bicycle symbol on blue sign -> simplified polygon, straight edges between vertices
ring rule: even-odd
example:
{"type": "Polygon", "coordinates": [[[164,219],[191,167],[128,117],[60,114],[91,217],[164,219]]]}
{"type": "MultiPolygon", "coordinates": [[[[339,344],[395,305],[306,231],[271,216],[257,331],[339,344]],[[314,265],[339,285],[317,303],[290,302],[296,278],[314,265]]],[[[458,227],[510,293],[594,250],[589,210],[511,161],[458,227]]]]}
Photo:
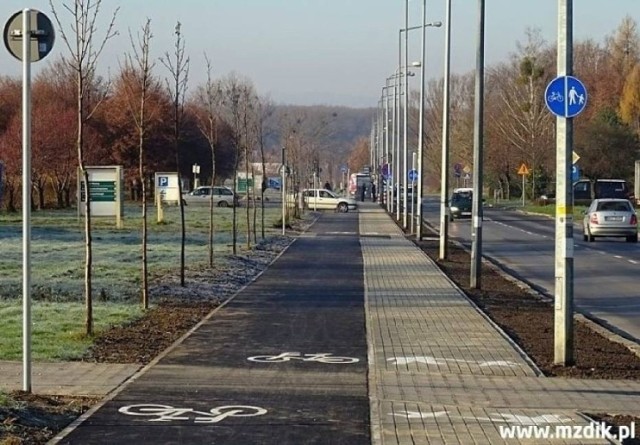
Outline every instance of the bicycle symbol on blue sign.
{"type": "Polygon", "coordinates": [[[588,96],[586,88],[580,80],[572,76],[560,76],[551,81],[548,85],[545,92],[545,101],[548,108],[551,112],[557,116],[567,118],[574,117],[583,111],[586,105],[588,96]]]}
{"type": "Polygon", "coordinates": [[[418,178],[418,174],[417,170],[413,169],[408,172],[408,179],[413,182],[415,182],[418,178]]]}

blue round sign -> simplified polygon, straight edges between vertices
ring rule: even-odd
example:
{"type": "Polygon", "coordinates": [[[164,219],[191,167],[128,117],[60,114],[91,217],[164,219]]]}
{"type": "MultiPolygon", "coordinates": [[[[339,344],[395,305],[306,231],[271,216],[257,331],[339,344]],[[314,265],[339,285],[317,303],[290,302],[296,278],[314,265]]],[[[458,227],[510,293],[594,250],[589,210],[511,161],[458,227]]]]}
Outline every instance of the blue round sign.
{"type": "Polygon", "coordinates": [[[408,172],[408,179],[411,181],[416,181],[418,178],[418,174],[417,170],[413,169],[408,172]]]}
{"type": "Polygon", "coordinates": [[[548,108],[551,112],[557,116],[565,118],[573,117],[581,113],[584,109],[586,105],[588,96],[586,88],[580,80],[572,76],[560,76],[551,81],[548,85],[545,91],[545,101],[548,108]]]}

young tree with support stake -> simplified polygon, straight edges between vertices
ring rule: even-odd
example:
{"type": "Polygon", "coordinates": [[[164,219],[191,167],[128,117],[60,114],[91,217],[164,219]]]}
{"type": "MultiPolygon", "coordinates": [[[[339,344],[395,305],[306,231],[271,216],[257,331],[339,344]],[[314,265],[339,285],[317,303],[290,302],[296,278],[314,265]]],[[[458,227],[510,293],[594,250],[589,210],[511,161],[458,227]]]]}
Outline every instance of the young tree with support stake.
{"type": "Polygon", "coordinates": [[[133,54],[128,54],[125,66],[125,72],[131,74],[135,83],[135,90],[130,82],[126,83],[129,88],[129,110],[138,135],[139,163],[138,167],[139,179],[141,185],[142,205],[142,267],[141,276],[142,280],[141,295],[141,301],[143,309],[149,309],[148,267],[147,254],[148,229],[147,218],[145,141],[148,128],[149,114],[147,101],[152,80],[152,70],[155,64],[150,60],[151,22],[148,18],[136,43],[130,33],[130,38],[133,54]]]}
{"type": "Polygon", "coordinates": [[[61,37],[70,54],[62,59],[75,74],[77,99],[77,136],[76,143],[78,158],[78,166],[86,188],[85,211],[84,221],[85,229],[85,292],[86,314],[86,335],[93,335],[92,275],[92,243],[88,172],[85,166],[85,126],[90,120],[98,107],[104,99],[108,88],[103,91],[101,96],[90,103],[89,92],[93,93],[92,84],[96,78],[97,61],[103,50],[108,40],[118,34],[114,28],[119,7],[115,10],[102,40],[96,40],[97,27],[96,23],[101,11],[102,0],[76,0],[70,5],[63,3],[63,7],[70,13],[72,21],[70,34],[64,30],[58,13],[51,0],[49,2],[56,22],[60,30],[61,37]],[[96,47],[95,42],[100,42],[96,47]]]}
{"type": "MultiPolygon", "coordinates": [[[[218,84],[214,82],[211,75],[212,71],[211,61],[205,53],[205,58],[207,69],[207,81],[205,86],[198,91],[198,102],[204,108],[206,117],[202,118],[198,115],[198,126],[201,132],[206,139],[209,145],[211,153],[212,175],[210,184],[212,189],[216,181],[216,148],[218,141],[218,118],[216,109],[219,105],[221,92],[218,84]]],[[[209,267],[213,268],[214,252],[214,245],[213,240],[215,231],[213,213],[214,205],[213,194],[213,188],[211,194],[210,192],[209,232],[208,249],[209,267]]]]}
{"type": "Polygon", "coordinates": [[[176,167],[178,174],[178,186],[181,226],[180,278],[180,282],[181,286],[185,287],[185,254],[186,232],[185,224],[184,203],[182,199],[182,182],[180,176],[180,144],[185,111],[184,105],[188,79],[190,61],[185,52],[185,43],[181,31],[181,24],[179,21],[175,27],[175,42],[173,54],[165,53],[164,57],[160,59],[162,64],[167,68],[171,75],[171,79],[167,79],[167,88],[173,98],[173,139],[176,163],[176,167]]]}

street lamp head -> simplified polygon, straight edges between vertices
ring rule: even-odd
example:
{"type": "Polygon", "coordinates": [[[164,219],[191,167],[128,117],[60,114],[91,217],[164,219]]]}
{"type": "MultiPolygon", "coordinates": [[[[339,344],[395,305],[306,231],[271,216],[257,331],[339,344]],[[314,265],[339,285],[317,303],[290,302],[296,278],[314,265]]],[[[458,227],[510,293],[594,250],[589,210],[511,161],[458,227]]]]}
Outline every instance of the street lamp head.
{"type": "Polygon", "coordinates": [[[426,25],[427,26],[437,27],[441,27],[442,26],[442,22],[440,21],[434,21],[436,22],[431,22],[426,25]]]}
{"type": "MultiPolygon", "coordinates": [[[[412,66],[415,67],[421,67],[422,64],[421,61],[414,61],[413,63],[412,61],[412,66]]],[[[411,73],[411,75],[414,75],[414,73],[411,73]]]]}

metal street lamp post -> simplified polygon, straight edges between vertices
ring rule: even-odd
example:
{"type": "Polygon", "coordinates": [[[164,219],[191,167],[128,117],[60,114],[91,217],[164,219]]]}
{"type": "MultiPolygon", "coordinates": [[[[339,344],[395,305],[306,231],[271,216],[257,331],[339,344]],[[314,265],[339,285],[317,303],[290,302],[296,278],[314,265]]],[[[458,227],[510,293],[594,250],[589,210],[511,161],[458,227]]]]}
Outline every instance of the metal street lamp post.
{"type": "MultiPolygon", "coordinates": [[[[422,198],[423,192],[422,187],[424,179],[423,176],[424,172],[423,163],[424,125],[425,80],[426,54],[426,29],[428,26],[439,27],[443,24],[439,22],[426,23],[426,0],[423,0],[421,35],[421,64],[420,69],[421,73],[420,86],[419,121],[418,150],[418,168],[417,197],[415,201],[417,202],[417,219],[416,236],[417,240],[422,240],[422,198]]],[[[414,211],[415,207],[413,203],[414,200],[412,196],[412,225],[416,218],[414,211]]],[[[416,190],[412,188],[412,194],[416,194],[416,190]]]]}
{"type": "Polygon", "coordinates": [[[474,132],[474,147],[473,154],[474,168],[473,177],[472,238],[470,288],[481,289],[482,231],[482,224],[483,214],[482,203],[483,181],[483,133],[484,93],[484,43],[485,11],[485,0],[478,0],[478,30],[477,45],[475,91],[474,132]]]}
{"type": "Polygon", "coordinates": [[[406,163],[405,166],[405,172],[402,172],[401,165],[400,151],[401,141],[400,143],[401,133],[400,128],[401,124],[401,120],[400,116],[401,112],[401,97],[406,94],[401,91],[402,83],[402,77],[414,76],[414,73],[408,72],[409,67],[405,67],[404,73],[402,70],[402,66],[400,64],[395,75],[394,90],[396,93],[394,97],[394,107],[397,112],[397,117],[394,111],[394,118],[396,123],[395,154],[395,168],[393,172],[394,181],[397,181],[396,198],[396,220],[400,220],[400,190],[402,176],[406,176],[406,163]]]}
{"type": "Polygon", "coordinates": [[[449,207],[448,203],[449,173],[449,113],[450,73],[451,31],[451,0],[446,0],[445,23],[445,47],[444,70],[443,93],[443,112],[442,135],[441,189],[440,206],[440,222],[439,255],[439,259],[446,259],[448,255],[448,235],[449,207]]]}
{"type": "MultiPolygon", "coordinates": [[[[439,27],[443,24],[440,21],[427,23],[425,19],[421,26],[408,27],[408,1],[407,4],[405,22],[405,28],[399,30],[399,61],[398,70],[400,70],[402,65],[401,59],[402,47],[402,33],[405,32],[405,46],[404,50],[405,56],[405,67],[404,76],[405,80],[404,89],[403,128],[403,151],[402,170],[398,176],[398,187],[402,189],[403,216],[402,223],[404,229],[408,228],[408,203],[407,205],[408,197],[408,98],[409,94],[408,81],[408,76],[412,75],[408,70],[408,31],[413,30],[422,29],[424,34],[425,27],[439,27]]],[[[424,48],[423,48],[421,61],[411,65],[415,68],[421,68],[421,80],[424,85],[424,48]]],[[[400,220],[400,190],[398,190],[397,197],[397,219],[400,220]]],[[[426,4],[423,13],[424,17],[426,13],[426,4]]],[[[400,132],[398,126],[398,134],[400,132]]],[[[420,181],[422,180],[420,175],[420,181]]]]}

